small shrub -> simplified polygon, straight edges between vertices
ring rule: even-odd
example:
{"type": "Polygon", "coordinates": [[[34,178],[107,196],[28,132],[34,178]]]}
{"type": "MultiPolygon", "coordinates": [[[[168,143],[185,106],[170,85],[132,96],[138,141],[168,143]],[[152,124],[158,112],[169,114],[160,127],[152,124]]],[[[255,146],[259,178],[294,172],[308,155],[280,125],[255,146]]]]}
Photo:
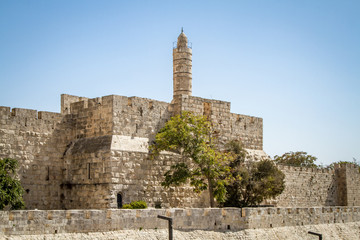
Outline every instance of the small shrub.
{"type": "Polygon", "coordinates": [[[132,206],[129,204],[124,204],[122,207],[122,209],[132,209],[132,206]]]}
{"type": "Polygon", "coordinates": [[[147,205],[145,201],[134,201],[129,204],[124,204],[122,208],[123,209],[143,209],[147,208],[147,205]]]}
{"type": "Polygon", "coordinates": [[[143,209],[147,208],[147,205],[145,201],[133,201],[135,202],[131,202],[130,204],[133,210],[134,209],[143,209]]]}

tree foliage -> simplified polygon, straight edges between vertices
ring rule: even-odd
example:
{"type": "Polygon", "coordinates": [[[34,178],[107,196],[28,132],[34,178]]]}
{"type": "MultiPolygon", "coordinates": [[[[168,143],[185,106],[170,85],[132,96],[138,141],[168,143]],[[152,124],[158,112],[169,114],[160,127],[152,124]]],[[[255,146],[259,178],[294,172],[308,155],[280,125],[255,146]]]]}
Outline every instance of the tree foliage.
{"type": "Polygon", "coordinates": [[[216,150],[212,143],[214,139],[212,137],[211,125],[204,116],[198,116],[188,112],[181,113],[183,114],[172,117],[159,132],[155,138],[155,143],[149,147],[154,157],[162,151],[169,151],[177,153],[182,156],[182,161],[172,166],[170,170],[165,173],[165,179],[162,185],[166,187],[183,184],[189,181],[190,185],[194,187],[194,191],[199,193],[207,189],[209,190],[211,208],[215,206],[214,198],[219,202],[225,201],[227,179],[223,177],[229,172],[229,168],[226,163],[229,159],[230,155],[216,150]]]}
{"type": "Polygon", "coordinates": [[[263,160],[259,162],[245,162],[247,152],[245,151],[240,142],[232,141],[228,144],[228,150],[234,154],[233,162],[230,162],[231,176],[229,179],[233,179],[226,188],[227,191],[226,200],[223,205],[227,207],[241,207],[252,206],[260,204],[263,200],[272,198],[282,193],[285,187],[285,182],[284,180],[285,176],[276,166],[271,160],[263,160]]]}
{"type": "Polygon", "coordinates": [[[230,207],[244,207],[257,205],[266,199],[273,198],[282,193],[285,188],[285,184],[284,180],[285,176],[276,166],[271,160],[261,160],[263,161],[244,164],[232,169],[232,173],[235,180],[227,187],[227,199],[224,204],[224,206],[230,207]]]}
{"type": "Polygon", "coordinates": [[[286,153],[281,156],[274,156],[274,161],[278,164],[295,166],[296,167],[308,167],[315,168],[319,167],[314,162],[318,159],[316,157],[308,154],[305,152],[299,151],[297,152],[290,152],[286,153]]]}
{"type": "Polygon", "coordinates": [[[16,179],[16,171],[18,164],[16,160],[8,158],[3,158],[5,159],[0,159],[0,211],[9,206],[12,210],[25,208],[24,202],[22,198],[24,191],[21,185],[19,180],[16,179]]]}
{"type": "Polygon", "coordinates": [[[211,136],[212,134],[210,123],[202,116],[197,116],[188,112],[183,112],[182,114],[171,118],[156,136],[155,143],[149,147],[154,157],[164,150],[178,153],[183,157],[181,161],[173,165],[170,170],[165,173],[165,179],[161,185],[168,187],[172,185],[178,186],[188,182],[194,187],[194,191],[199,192],[209,189],[210,205],[214,207],[214,198],[224,206],[241,207],[255,205],[260,203],[265,199],[276,196],[284,190],[284,175],[275,165],[272,161],[268,160],[255,163],[244,163],[247,153],[239,141],[231,141],[226,145],[227,151],[223,152],[216,150],[213,144],[214,140],[211,136]]]}

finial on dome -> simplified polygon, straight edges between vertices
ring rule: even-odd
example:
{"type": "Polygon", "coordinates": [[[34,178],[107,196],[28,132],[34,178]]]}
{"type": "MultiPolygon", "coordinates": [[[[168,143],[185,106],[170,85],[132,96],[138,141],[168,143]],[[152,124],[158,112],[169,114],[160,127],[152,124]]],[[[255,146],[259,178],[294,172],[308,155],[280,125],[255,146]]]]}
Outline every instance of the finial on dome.
{"type": "Polygon", "coordinates": [[[183,26],[181,29],[181,33],[183,33],[183,26]]]}

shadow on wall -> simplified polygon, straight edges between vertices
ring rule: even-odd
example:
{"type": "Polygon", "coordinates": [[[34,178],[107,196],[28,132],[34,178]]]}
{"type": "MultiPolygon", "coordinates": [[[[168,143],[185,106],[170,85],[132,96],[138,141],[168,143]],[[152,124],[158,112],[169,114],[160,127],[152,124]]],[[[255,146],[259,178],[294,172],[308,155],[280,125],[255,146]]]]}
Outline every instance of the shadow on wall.
{"type": "Polygon", "coordinates": [[[332,175],[332,180],[330,185],[329,185],[326,199],[325,204],[325,206],[334,206],[339,205],[337,200],[338,198],[338,190],[337,185],[338,187],[336,173],[334,173],[333,177],[332,175]]]}

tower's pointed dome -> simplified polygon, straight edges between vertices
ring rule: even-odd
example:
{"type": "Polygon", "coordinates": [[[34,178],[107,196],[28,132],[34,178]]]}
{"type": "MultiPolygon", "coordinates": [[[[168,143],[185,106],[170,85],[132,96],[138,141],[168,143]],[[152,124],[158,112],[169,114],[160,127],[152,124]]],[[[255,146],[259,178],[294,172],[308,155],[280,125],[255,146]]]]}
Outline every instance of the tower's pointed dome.
{"type": "Polygon", "coordinates": [[[188,43],[188,41],[187,37],[183,31],[183,28],[181,32],[182,33],[178,36],[177,43],[177,48],[180,48],[187,47],[188,43]]]}

